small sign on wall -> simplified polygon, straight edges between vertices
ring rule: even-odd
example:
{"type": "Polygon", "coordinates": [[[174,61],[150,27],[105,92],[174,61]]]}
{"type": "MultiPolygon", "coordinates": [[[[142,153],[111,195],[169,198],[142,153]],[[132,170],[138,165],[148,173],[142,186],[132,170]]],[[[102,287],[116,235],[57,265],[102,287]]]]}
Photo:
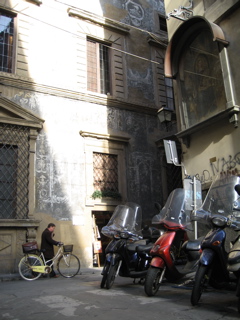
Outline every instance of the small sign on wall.
{"type": "Polygon", "coordinates": [[[101,241],[95,241],[94,244],[94,252],[95,254],[100,253],[102,253],[102,246],[101,241]]]}
{"type": "Polygon", "coordinates": [[[73,225],[84,226],[85,224],[85,219],[84,215],[75,215],[72,217],[72,221],[73,225]]]}

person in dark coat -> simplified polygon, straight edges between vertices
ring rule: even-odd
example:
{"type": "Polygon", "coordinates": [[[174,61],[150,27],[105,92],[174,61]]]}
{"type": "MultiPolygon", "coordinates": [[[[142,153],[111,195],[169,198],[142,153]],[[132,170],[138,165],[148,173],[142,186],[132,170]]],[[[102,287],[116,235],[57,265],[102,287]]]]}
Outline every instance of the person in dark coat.
{"type": "MultiPolygon", "coordinates": [[[[56,246],[60,244],[62,242],[56,241],[52,238],[54,237],[55,224],[51,223],[49,223],[46,229],[43,231],[41,239],[41,250],[43,250],[43,253],[46,261],[49,260],[51,261],[47,262],[47,265],[51,265],[52,261],[51,259],[54,257],[54,245],[56,246]]],[[[52,271],[51,269],[50,277],[58,277],[55,272],[52,265],[52,271]]]]}

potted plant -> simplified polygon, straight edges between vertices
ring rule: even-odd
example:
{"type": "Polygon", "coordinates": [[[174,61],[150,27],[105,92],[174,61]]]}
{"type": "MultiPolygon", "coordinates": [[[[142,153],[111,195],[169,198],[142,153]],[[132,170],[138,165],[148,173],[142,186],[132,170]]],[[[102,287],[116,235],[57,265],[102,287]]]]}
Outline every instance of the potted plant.
{"type": "Polygon", "coordinates": [[[91,198],[95,200],[95,199],[100,198],[100,199],[103,198],[109,198],[119,200],[123,199],[122,198],[121,194],[117,191],[113,191],[108,189],[104,190],[95,190],[91,196],[91,198]]]}

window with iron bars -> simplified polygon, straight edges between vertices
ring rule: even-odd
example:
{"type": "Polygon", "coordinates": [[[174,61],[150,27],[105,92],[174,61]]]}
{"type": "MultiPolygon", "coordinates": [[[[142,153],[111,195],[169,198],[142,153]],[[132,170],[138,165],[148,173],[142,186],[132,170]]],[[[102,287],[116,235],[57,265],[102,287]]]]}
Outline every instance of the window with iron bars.
{"type": "Polygon", "coordinates": [[[4,124],[0,124],[0,219],[28,219],[28,204],[29,166],[29,128],[21,126],[4,124]]]}
{"type": "Polygon", "coordinates": [[[93,156],[93,164],[94,190],[97,191],[107,191],[118,192],[118,160],[117,155],[108,154],[100,153],[95,153],[94,151],[93,156]]]}
{"type": "Polygon", "coordinates": [[[0,11],[0,71],[6,72],[10,73],[13,72],[13,54],[14,34],[14,20],[15,16],[9,13],[2,11],[0,11]]]}
{"type": "Polygon", "coordinates": [[[167,32],[167,27],[166,18],[164,17],[159,16],[159,27],[161,31],[167,32]]]}
{"type": "Polygon", "coordinates": [[[166,98],[166,102],[167,108],[174,111],[175,109],[174,99],[173,92],[173,88],[172,79],[168,78],[165,78],[165,86],[166,98]]]}
{"type": "Polygon", "coordinates": [[[94,92],[105,94],[110,93],[110,80],[109,59],[109,48],[104,44],[87,38],[87,90],[94,92]]]}

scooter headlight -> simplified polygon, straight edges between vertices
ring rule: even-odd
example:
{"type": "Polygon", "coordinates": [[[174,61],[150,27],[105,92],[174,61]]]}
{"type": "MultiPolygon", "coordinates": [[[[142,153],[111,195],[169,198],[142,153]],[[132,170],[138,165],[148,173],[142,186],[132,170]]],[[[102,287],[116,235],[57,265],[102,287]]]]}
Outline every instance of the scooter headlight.
{"type": "Polygon", "coordinates": [[[126,239],[130,236],[129,235],[127,232],[121,232],[120,235],[121,238],[126,239]]]}
{"type": "Polygon", "coordinates": [[[227,222],[225,218],[226,217],[214,217],[212,220],[213,224],[217,226],[221,227],[225,226],[227,222]]]}

